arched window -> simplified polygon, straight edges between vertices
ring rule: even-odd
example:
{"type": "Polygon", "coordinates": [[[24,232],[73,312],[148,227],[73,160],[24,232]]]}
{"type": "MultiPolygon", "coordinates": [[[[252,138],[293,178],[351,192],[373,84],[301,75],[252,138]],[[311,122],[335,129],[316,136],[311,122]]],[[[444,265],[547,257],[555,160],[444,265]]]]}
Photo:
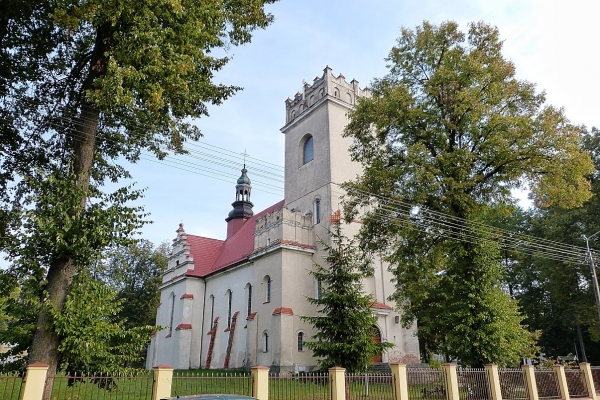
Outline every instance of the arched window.
{"type": "Polygon", "coordinates": [[[313,160],[314,158],[314,151],[313,138],[314,137],[310,136],[305,140],[303,147],[303,164],[305,164],[313,160]]]}
{"type": "Polygon", "coordinates": [[[173,330],[174,313],[175,303],[175,296],[173,292],[170,295],[170,306],[169,325],[169,335],[171,335],[173,330]]]}
{"type": "Polygon", "coordinates": [[[232,311],[232,294],[231,290],[228,290],[228,308],[227,327],[229,328],[231,327],[232,311]]]}
{"type": "Polygon", "coordinates": [[[314,223],[317,224],[321,222],[320,218],[321,210],[321,200],[318,198],[316,198],[314,204],[314,223]]]}
{"type": "Polygon", "coordinates": [[[252,285],[250,284],[248,284],[248,289],[247,308],[247,316],[249,316],[251,314],[252,310],[252,285]]]}
{"type": "Polygon", "coordinates": [[[211,305],[210,324],[210,328],[211,330],[215,327],[213,325],[214,323],[214,311],[215,299],[213,295],[210,296],[211,305]]]}
{"type": "Polygon", "coordinates": [[[339,91],[336,87],[334,90],[334,97],[339,98],[340,96],[339,91]]]}
{"type": "Polygon", "coordinates": [[[297,347],[298,351],[304,351],[304,332],[299,332],[297,336],[297,347]]]}
{"type": "Polygon", "coordinates": [[[315,283],[316,288],[315,289],[316,299],[321,299],[322,295],[322,283],[320,279],[317,279],[315,283]]]}
{"type": "Polygon", "coordinates": [[[266,288],[265,286],[266,291],[265,302],[267,302],[267,303],[271,301],[271,280],[270,276],[266,276],[265,278],[265,282],[266,288]]]}
{"type": "Polygon", "coordinates": [[[263,352],[265,353],[269,351],[269,336],[267,331],[264,331],[263,334],[263,352]]]}

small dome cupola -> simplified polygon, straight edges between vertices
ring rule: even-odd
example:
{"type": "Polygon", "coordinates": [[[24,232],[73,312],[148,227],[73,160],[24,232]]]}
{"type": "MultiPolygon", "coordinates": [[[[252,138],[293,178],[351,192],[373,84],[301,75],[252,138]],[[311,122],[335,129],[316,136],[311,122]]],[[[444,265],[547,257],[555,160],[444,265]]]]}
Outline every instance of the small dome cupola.
{"type": "Polygon", "coordinates": [[[242,222],[253,216],[253,211],[252,209],[253,205],[250,200],[251,190],[251,182],[247,174],[247,170],[244,163],[244,168],[241,170],[242,174],[237,180],[236,189],[236,196],[235,200],[232,204],[233,208],[229,213],[226,219],[228,223],[233,220],[242,220],[242,222]]]}

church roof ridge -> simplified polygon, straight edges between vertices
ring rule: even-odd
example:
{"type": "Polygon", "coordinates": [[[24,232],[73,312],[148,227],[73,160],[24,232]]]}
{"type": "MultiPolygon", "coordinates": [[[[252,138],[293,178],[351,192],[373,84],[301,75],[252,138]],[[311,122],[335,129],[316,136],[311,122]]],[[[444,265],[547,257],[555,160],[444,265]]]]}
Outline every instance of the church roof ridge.
{"type": "Polygon", "coordinates": [[[284,205],[285,201],[281,200],[256,214],[245,221],[241,228],[226,240],[222,240],[192,235],[188,234],[188,242],[191,246],[190,252],[194,257],[194,269],[187,271],[185,275],[192,276],[203,277],[219,271],[246,259],[254,252],[254,232],[256,219],[276,210],[282,209],[284,205]],[[191,241],[189,237],[193,237],[191,241]]]}

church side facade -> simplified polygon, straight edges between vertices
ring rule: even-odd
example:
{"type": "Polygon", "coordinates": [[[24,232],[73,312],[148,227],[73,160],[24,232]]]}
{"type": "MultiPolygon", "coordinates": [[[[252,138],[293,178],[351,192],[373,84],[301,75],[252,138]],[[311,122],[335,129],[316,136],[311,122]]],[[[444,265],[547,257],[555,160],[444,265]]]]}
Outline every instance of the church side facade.
{"type": "MultiPolygon", "coordinates": [[[[354,178],[361,173],[360,165],[351,161],[348,152],[350,140],[341,136],[347,121],[347,113],[355,104],[357,97],[370,95],[368,89],[360,89],[356,80],[347,83],[343,75],[335,77],[327,66],[323,74],[286,102],[286,123],[281,130],[285,136],[285,199],[256,214],[251,203],[251,183],[245,165],[237,182],[233,207],[227,218],[227,237],[224,241],[187,234],[180,224],[161,286],[161,300],[157,310],[157,324],[166,328],[156,333],[148,348],[147,368],[167,363],[177,369],[214,368],[246,368],[256,365],[270,366],[273,371],[301,372],[316,368],[316,361],[304,344],[315,332],[300,316],[317,315],[316,308],[305,299],[319,296],[319,286],[310,273],[316,263],[324,265],[324,254],[318,239],[326,240],[330,216],[340,209],[342,190],[337,184],[354,178]]],[[[387,299],[394,289],[386,263],[376,259],[373,275],[365,278],[363,284],[365,291],[374,294],[373,314],[377,315],[376,339],[393,343],[395,347],[380,356],[382,362],[419,362],[419,348],[414,328],[404,329],[399,322],[400,316],[387,299]]],[[[358,223],[343,227],[345,235],[352,235],[358,231],[358,223]]]]}

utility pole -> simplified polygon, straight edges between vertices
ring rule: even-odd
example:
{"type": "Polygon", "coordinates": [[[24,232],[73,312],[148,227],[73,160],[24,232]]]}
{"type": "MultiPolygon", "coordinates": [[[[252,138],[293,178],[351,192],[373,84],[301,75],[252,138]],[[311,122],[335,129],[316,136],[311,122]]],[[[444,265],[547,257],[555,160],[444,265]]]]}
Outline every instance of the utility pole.
{"type": "Polygon", "coordinates": [[[587,252],[592,278],[592,282],[594,287],[594,291],[599,318],[600,320],[600,293],[596,271],[594,261],[593,255],[590,249],[589,244],[589,239],[599,234],[600,234],[600,231],[599,231],[589,237],[589,238],[582,234],[582,236],[586,242],[587,252]]]}

